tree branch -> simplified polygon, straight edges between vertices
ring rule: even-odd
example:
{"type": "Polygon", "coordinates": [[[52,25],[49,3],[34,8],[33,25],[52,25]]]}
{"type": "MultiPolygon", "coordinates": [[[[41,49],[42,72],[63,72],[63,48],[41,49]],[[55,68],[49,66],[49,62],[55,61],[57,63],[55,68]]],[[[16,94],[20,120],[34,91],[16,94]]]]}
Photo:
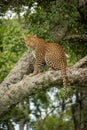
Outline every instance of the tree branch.
{"type": "MultiPolygon", "coordinates": [[[[68,30],[68,22],[66,21],[64,21],[62,25],[60,24],[56,26],[52,29],[50,33],[55,42],[60,42],[65,36],[68,30]]],[[[57,22],[58,22],[58,21],[57,20],[57,22]]]]}
{"type": "Polygon", "coordinates": [[[67,36],[63,39],[75,42],[79,41],[83,41],[86,42],[87,40],[87,35],[86,34],[82,35],[73,35],[67,36]]]}
{"type": "Polygon", "coordinates": [[[80,68],[81,66],[81,68],[85,66],[87,66],[87,56],[85,56],[85,57],[78,61],[73,67],[78,68],[80,68]]]}
{"type": "MultiPolygon", "coordinates": [[[[25,98],[33,94],[35,94],[49,87],[54,86],[56,85],[61,86],[62,82],[61,72],[59,71],[47,71],[47,72],[33,76],[33,77],[26,76],[24,79],[19,82],[15,84],[13,84],[9,86],[8,87],[7,91],[5,93],[1,86],[0,95],[0,117],[10,110],[12,106],[16,105],[17,103],[21,101],[25,98]]],[[[80,69],[78,69],[72,68],[67,70],[67,75],[68,83],[70,83],[71,85],[75,84],[73,85],[86,86],[87,88],[87,68],[85,69],[78,68],[80,69]]]]}

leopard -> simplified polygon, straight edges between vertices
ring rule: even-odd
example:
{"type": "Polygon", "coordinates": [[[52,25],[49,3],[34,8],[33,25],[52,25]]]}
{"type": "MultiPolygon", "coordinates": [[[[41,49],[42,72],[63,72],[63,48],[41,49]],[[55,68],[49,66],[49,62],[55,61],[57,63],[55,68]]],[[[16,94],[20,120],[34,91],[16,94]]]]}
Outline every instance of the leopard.
{"type": "Polygon", "coordinates": [[[27,47],[32,49],[32,52],[35,59],[34,70],[32,74],[32,76],[37,74],[43,71],[42,70],[43,64],[41,64],[45,61],[47,65],[50,69],[51,70],[61,70],[63,82],[64,90],[64,95],[66,99],[67,97],[67,84],[66,73],[67,61],[65,53],[63,49],[60,44],[52,42],[53,43],[48,42],[45,42],[45,40],[41,38],[39,38],[33,35],[28,35],[24,37],[25,43],[25,44],[27,47]]]}

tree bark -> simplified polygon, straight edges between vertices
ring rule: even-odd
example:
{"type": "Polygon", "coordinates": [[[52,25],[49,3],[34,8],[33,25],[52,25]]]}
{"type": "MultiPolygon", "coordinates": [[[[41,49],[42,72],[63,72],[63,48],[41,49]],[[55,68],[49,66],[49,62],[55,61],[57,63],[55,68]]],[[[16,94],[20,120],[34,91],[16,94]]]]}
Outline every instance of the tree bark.
{"type": "Polygon", "coordinates": [[[15,130],[14,126],[10,120],[7,122],[6,121],[7,129],[10,130],[15,130]]]}
{"type": "MultiPolygon", "coordinates": [[[[62,84],[62,80],[61,71],[49,71],[35,75],[36,76],[29,77],[29,75],[22,77],[27,73],[27,69],[29,74],[30,72],[31,67],[31,63],[33,67],[33,62],[32,64],[33,58],[30,59],[31,55],[30,50],[28,53],[27,51],[19,61],[17,64],[7,77],[2,83],[0,86],[0,117],[4,116],[8,111],[18,103],[21,101],[23,101],[23,99],[29,96],[37,93],[43,90],[48,88],[49,87],[58,86],[56,85],[61,86],[62,84]],[[29,66],[29,71],[28,69],[29,66]]],[[[87,87],[87,67],[83,68],[79,67],[78,63],[79,64],[84,64],[84,60],[86,65],[87,63],[87,59],[86,61],[87,56],[81,60],[79,61],[81,62],[76,63],[76,66],[78,65],[78,67],[72,66],[74,67],[67,68],[67,79],[69,84],[76,86],[83,86],[87,87]]]]}
{"type": "Polygon", "coordinates": [[[78,108],[78,104],[73,104],[72,107],[72,114],[74,125],[74,130],[80,130],[78,128],[79,124],[78,119],[78,110],[79,112],[78,108]]]}
{"type": "Polygon", "coordinates": [[[68,30],[68,23],[69,22],[65,21],[61,24],[63,25],[58,25],[53,28],[50,33],[52,37],[55,42],[60,42],[65,36],[68,30]]]}
{"type": "Polygon", "coordinates": [[[81,17],[81,22],[87,24],[87,0],[78,0],[78,10],[81,17]]]}
{"type": "Polygon", "coordinates": [[[20,119],[19,124],[19,128],[20,130],[24,130],[25,120],[24,119],[20,119]]]}
{"type": "Polygon", "coordinates": [[[87,42],[87,35],[85,34],[81,35],[73,35],[67,36],[63,39],[75,42],[79,42],[84,41],[82,42],[87,42]]]}

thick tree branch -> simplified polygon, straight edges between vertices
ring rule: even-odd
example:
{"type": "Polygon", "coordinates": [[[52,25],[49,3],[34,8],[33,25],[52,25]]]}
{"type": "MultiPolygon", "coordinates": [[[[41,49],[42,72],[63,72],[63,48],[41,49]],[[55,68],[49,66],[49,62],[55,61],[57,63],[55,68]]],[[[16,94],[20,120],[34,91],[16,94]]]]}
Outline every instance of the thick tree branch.
{"type": "MultiPolygon", "coordinates": [[[[29,95],[35,94],[49,87],[54,86],[56,85],[61,86],[62,82],[61,72],[59,71],[47,71],[47,72],[40,74],[37,75],[32,77],[27,76],[22,80],[16,84],[9,85],[7,90],[5,93],[1,86],[0,95],[0,117],[10,110],[12,106],[16,105],[17,103],[21,101],[26,97],[31,96],[29,95]]],[[[87,88],[87,67],[86,69],[78,68],[80,69],[70,68],[72,69],[68,69],[67,72],[68,83],[70,83],[71,85],[75,84],[73,85],[77,85],[86,86],[87,88]]]]}
{"type": "Polygon", "coordinates": [[[64,39],[75,42],[80,41],[87,42],[87,35],[85,34],[83,35],[74,35],[66,36],[64,39]]]}
{"type": "Polygon", "coordinates": [[[77,62],[73,67],[78,68],[80,68],[81,66],[81,68],[86,66],[87,68],[87,54],[86,56],[77,62]]]}

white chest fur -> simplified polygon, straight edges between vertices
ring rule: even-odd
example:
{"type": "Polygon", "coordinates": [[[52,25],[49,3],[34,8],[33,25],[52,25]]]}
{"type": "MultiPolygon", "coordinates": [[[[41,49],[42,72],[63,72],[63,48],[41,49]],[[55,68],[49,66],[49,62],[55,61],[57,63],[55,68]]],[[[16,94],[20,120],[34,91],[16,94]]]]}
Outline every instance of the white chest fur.
{"type": "Polygon", "coordinates": [[[32,51],[32,53],[34,57],[35,58],[36,58],[35,51],[32,51]]]}

